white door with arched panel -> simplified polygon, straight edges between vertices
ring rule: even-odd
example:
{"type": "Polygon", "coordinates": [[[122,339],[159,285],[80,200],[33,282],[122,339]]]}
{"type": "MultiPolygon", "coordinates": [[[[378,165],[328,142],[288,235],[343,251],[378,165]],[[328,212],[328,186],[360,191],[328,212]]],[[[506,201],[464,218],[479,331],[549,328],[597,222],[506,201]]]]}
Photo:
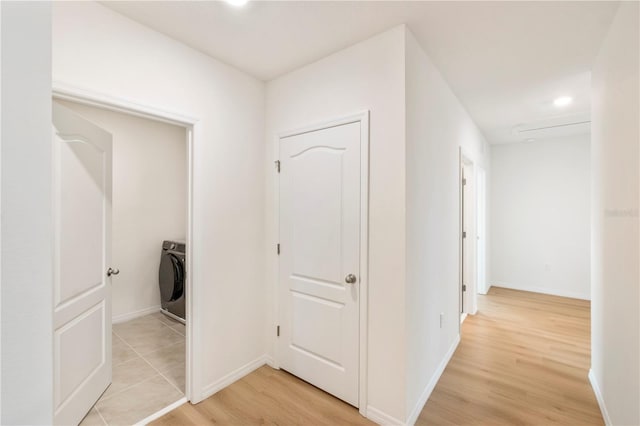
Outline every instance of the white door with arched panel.
{"type": "Polygon", "coordinates": [[[360,297],[362,293],[361,270],[361,213],[363,208],[361,194],[361,153],[362,121],[355,121],[280,138],[279,213],[280,260],[279,265],[279,317],[280,331],[278,350],[280,367],[322,389],[355,406],[359,405],[360,337],[359,332],[360,297]]]}
{"type": "Polygon", "coordinates": [[[67,425],[79,423],[111,382],[111,297],[110,276],[114,271],[110,269],[111,245],[112,138],[110,134],[54,101],[53,105],[54,213],[55,238],[54,247],[54,304],[53,308],[54,328],[54,423],[67,425]]]}

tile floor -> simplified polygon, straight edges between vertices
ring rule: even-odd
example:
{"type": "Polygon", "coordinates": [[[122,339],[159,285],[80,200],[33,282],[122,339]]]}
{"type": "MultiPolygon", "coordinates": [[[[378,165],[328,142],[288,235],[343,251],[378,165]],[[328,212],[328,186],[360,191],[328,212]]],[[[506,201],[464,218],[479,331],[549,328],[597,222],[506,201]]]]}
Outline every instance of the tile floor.
{"type": "Polygon", "coordinates": [[[185,385],[185,326],[158,312],[123,323],[113,324],[112,347],[112,360],[113,372],[112,383],[80,424],[82,426],[109,426],[132,425],[183,397],[185,385]]]}

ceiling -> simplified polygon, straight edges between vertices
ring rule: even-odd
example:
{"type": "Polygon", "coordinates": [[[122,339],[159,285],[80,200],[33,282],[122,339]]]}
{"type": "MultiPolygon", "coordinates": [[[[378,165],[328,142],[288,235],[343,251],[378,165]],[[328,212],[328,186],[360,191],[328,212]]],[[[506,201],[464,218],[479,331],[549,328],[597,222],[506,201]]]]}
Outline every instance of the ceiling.
{"type": "Polygon", "coordinates": [[[618,2],[560,2],[550,1],[508,2],[344,1],[252,1],[240,9],[218,1],[122,1],[101,3],[113,10],[265,81],[272,79],[401,23],[406,23],[437,66],[490,143],[501,143],[525,140],[515,129],[524,125],[533,128],[554,124],[588,120],[590,107],[590,68],[618,6],[618,2]],[[553,106],[553,99],[562,95],[573,96],[573,103],[562,109],[553,106]]]}

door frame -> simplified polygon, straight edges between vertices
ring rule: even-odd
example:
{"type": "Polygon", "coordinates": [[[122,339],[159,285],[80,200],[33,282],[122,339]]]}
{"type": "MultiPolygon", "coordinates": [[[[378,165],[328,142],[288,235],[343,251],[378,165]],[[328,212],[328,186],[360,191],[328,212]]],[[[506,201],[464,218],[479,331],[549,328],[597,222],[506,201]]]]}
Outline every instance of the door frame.
{"type": "Polygon", "coordinates": [[[461,318],[461,322],[466,318],[467,314],[474,315],[477,311],[477,273],[478,269],[477,242],[477,221],[478,217],[477,206],[477,165],[461,146],[459,152],[459,198],[460,202],[459,209],[459,291],[460,296],[459,300],[461,304],[465,296],[462,291],[463,278],[465,278],[467,287],[464,309],[460,305],[461,318]],[[470,217],[465,223],[467,227],[467,234],[466,239],[471,242],[467,245],[468,251],[465,256],[470,257],[470,269],[465,276],[463,272],[465,267],[463,256],[464,239],[463,236],[463,220],[466,209],[470,209],[470,217]],[[467,195],[463,207],[463,173],[462,175],[463,166],[467,166],[471,169],[465,177],[469,183],[467,195]]]}
{"type": "MultiPolygon", "coordinates": [[[[80,88],[53,80],[52,85],[52,100],[65,100],[161,122],[179,126],[187,129],[187,208],[186,251],[187,271],[193,271],[194,260],[193,239],[194,241],[193,220],[194,193],[193,188],[193,154],[196,141],[200,144],[202,127],[201,121],[197,118],[137,103],[130,100],[80,88]]],[[[186,401],[200,398],[202,387],[200,379],[203,375],[201,353],[202,343],[199,338],[201,327],[199,320],[200,307],[199,300],[199,284],[193,280],[193,273],[187,273],[186,278],[186,339],[185,376],[185,395],[186,401]]]]}
{"type": "MultiPolygon", "coordinates": [[[[369,247],[368,243],[369,233],[368,223],[369,205],[368,199],[369,193],[369,109],[329,119],[279,133],[275,136],[274,161],[280,161],[280,139],[343,125],[360,122],[360,224],[360,261],[359,328],[359,363],[358,410],[362,416],[367,417],[367,389],[368,371],[367,367],[368,353],[368,271],[369,247]]],[[[273,253],[272,261],[274,265],[274,316],[275,324],[273,324],[274,329],[278,326],[280,315],[279,286],[280,258],[275,251],[271,251],[273,253]]],[[[279,173],[274,173],[273,185],[275,214],[274,219],[275,239],[274,246],[278,243],[280,232],[280,202],[279,173]]],[[[274,368],[280,368],[280,361],[279,347],[276,334],[272,334],[274,353],[274,368]]]]}

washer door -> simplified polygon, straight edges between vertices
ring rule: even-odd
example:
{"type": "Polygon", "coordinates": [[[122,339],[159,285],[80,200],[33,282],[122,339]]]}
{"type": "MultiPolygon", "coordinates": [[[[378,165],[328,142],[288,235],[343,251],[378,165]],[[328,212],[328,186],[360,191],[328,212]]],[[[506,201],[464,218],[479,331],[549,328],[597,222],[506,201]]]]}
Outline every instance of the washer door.
{"type": "Polygon", "coordinates": [[[179,257],[172,253],[164,252],[161,259],[159,270],[159,283],[162,302],[170,302],[176,300],[182,296],[184,289],[184,265],[179,257]]]}

